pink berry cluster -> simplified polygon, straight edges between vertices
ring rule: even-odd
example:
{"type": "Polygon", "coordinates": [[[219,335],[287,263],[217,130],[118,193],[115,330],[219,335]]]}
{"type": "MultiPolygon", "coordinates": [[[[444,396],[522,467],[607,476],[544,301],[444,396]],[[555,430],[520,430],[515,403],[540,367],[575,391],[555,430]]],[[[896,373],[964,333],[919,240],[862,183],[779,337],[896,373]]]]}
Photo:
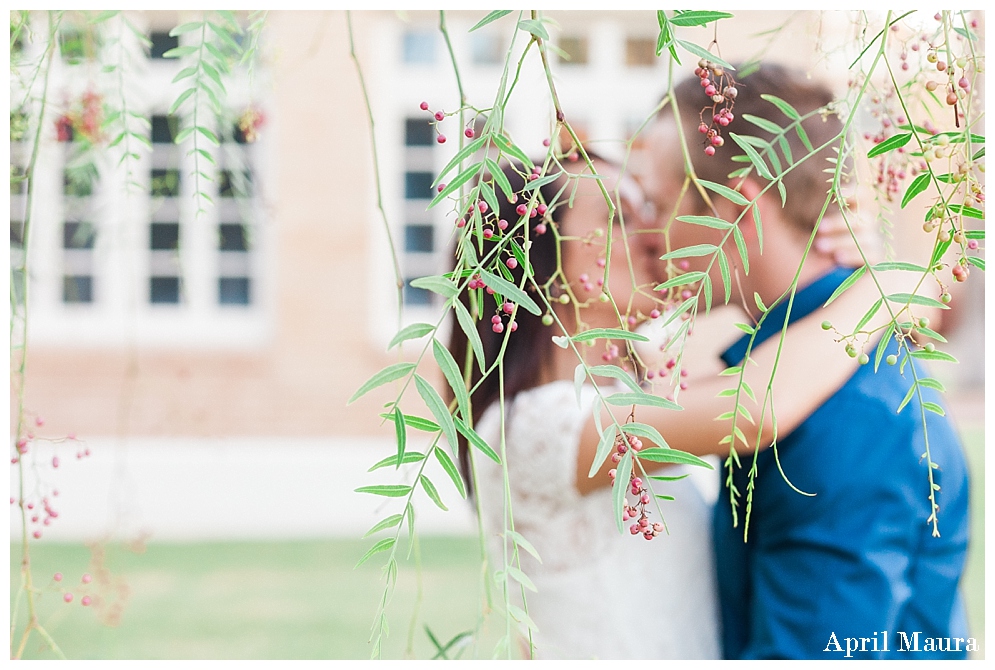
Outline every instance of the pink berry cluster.
{"type": "Polygon", "coordinates": [[[509,316],[508,326],[510,332],[515,332],[518,327],[518,323],[514,320],[513,315],[515,308],[515,304],[509,301],[505,301],[497,313],[491,317],[492,331],[499,334],[503,332],[505,328],[502,316],[509,316]]]}
{"type": "MultiPolygon", "coordinates": [[[[630,505],[627,497],[623,505],[622,520],[627,521],[632,520],[636,521],[629,527],[630,534],[635,535],[642,534],[646,540],[651,540],[665,529],[660,522],[651,523],[648,517],[652,513],[648,509],[652,499],[649,490],[644,485],[642,479],[630,472],[629,483],[629,494],[635,497],[636,501],[630,505]]],[[[614,464],[619,463],[623,455],[630,449],[634,452],[640,451],[644,445],[636,435],[620,435],[616,437],[611,459],[614,464]]],[[[617,470],[613,468],[608,472],[613,488],[616,483],[617,470]]]]}
{"type": "MultiPolygon", "coordinates": [[[[41,539],[43,534],[41,526],[49,526],[53,520],[59,518],[59,512],[52,506],[51,498],[58,497],[59,493],[58,489],[51,489],[49,494],[36,490],[32,497],[21,499],[10,497],[10,505],[18,504],[25,512],[29,513],[28,519],[34,528],[31,534],[34,539],[41,539]]],[[[37,437],[33,431],[27,430],[23,437],[18,438],[15,443],[16,454],[11,457],[11,465],[17,465],[30,452],[32,443],[42,441],[56,444],[68,441],[78,443],[75,434],[71,433],[65,437],[54,439],[37,437]]],[[[85,447],[77,451],[77,460],[91,455],[90,449],[85,447]]],[[[53,469],[58,469],[61,463],[58,455],[53,455],[50,464],[53,469]]],[[[39,428],[44,427],[44,419],[40,416],[35,416],[34,425],[39,428]]]]}
{"type": "Polygon", "coordinates": [[[733,109],[738,92],[734,79],[723,67],[702,58],[694,72],[699,78],[704,94],[712,104],[703,106],[700,116],[699,132],[705,136],[704,153],[709,156],[714,155],[717,148],[723,146],[724,140],[721,134],[721,128],[728,126],[734,119],[733,109]]]}
{"type": "MultiPolygon", "coordinates": [[[[444,144],[447,140],[446,136],[438,129],[438,123],[442,122],[446,117],[446,113],[440,110],[433,113],[437,135],[436,141],[440,144],[444,144]]],[[[469,126],[464,129],[464,136],[469,139],[471,139],[475,136],[475,132],[472,126],[469,126]]],[[[427,101],[423,101],[419,104],[419,108],[423,111],[429,111],[430,107],[429,103],[427,101]]],[[[440,192],[442,189],[440,186],[440,192]]]]}
{"type": "MultiPolygon", "coordinates": [[[[70,591],[63,591],[63,601],[68,604],[74,602],[74,594],[70,591]]],[[[88,573],[84,573],[81,578],[81,584],[84,585],[82,588],[91,583],[93,577],[88,573]]],[[[81,605],[85,607],[90,606],[93,601],[90,595],[84,595],[80,600],[81,605]]],[[[63,578],[63,574],[60,572],[55,572],[52,578],[54,582],[61,585],[63,578]]]]}

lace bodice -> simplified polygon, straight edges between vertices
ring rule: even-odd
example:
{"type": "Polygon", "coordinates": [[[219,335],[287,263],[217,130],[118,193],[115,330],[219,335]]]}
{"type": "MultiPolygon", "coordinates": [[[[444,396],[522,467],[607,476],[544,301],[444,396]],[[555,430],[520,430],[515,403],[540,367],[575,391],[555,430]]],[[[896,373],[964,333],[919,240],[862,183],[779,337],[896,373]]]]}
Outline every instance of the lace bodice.
{"type": "MultiPolygon", "coordinates": [[[[539,629],[535,637],[537,658],[719,658],[718,627],[710,533],[710,508],[690,477],[677,482],[655,483],[655,491],[676,497],[662,506],[670,533],[648,542],[640,536],[620,535],[613,520],[610,487],[582,496],[575,486],[580,429],[590,417],[595,394],[593,386],[582,387],[579,405],[573,383],[562,380],[522,392],[506,405],[505,446],[514,528],[531,542],[543,560],[541,564],[522,551],[522,568],[538,589],[527,593],[528,612],[539,629]]],[[[490,545],[491,573],[503,568],[501,545],[505,500],[502,468],[487,459],[477,457],[479,494],[490,545]]],[[[487,409],[476,429],[499,454],[501,449],[499,408],[495,405],[487,409]]],[[[680,467],[669,470],[668,474],[701,469],[680,467]]],[[[521,606],[520,592],[515,588],[514,604],[521,606]]]]}

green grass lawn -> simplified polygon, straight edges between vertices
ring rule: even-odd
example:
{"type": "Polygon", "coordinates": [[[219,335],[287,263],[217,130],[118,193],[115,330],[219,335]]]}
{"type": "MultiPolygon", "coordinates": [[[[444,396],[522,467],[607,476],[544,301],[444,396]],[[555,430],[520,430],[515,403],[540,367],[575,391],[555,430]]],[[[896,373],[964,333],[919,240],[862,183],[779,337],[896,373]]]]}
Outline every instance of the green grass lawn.
{"type": "MultiPolygon", "coordinates": [[[[383,587],[380,569],[382,554],[354,571],[352,566],[369,546],[370,541],[314,541],[174,544],[151,543],[140,553],[119,545],[106,546],[101,561],[85,545],[32,544],[34,573],[43,592],[39,605],[39,618],[70,659],[341,659],[370,657],[370,632],[383,587]],[[85,571],[95,575],[88,592],[101,597],[100,607],[81,607],[80,577],[85,571]],[[113,602],[122,603],[117,622],[101,623],[113,614],[113,602]],[[73,591],[75,602],[65,605],[60,589],[73,591]],[[60,588],[50,580],[57,570],[65,576],[60,588]]],[[[480,565],[477,538],[435,538],[420,540],[421,568],[420,584],[412,561],[400,563],[396,589],[388,608],[390,633],[383,650],[386,658],[406,657],[410,624],[419,589],[423,595],[412,635],[412,656],[430,659],[436,652],[423,627],[427,623],[442,642],[476,626],[480,609],[480,565]]],[[[962,587],[968,606],[971,629],[984,653],[984,511],[983,428],[964,431],[972,472],[972,544],[962,587]]],[[[484,623],[477,652],[467,650],[465,656],[490,657],[504,620],[494,617],[484,623]]],[[[20,546],[11,545],[11,605],[19,587],[20,546]]],[[[53,658],[38,636],[33,634],[25,651],[25,658],[53,658]]],[[[23,631],[23,601],[18,619],[23,631]]]]}

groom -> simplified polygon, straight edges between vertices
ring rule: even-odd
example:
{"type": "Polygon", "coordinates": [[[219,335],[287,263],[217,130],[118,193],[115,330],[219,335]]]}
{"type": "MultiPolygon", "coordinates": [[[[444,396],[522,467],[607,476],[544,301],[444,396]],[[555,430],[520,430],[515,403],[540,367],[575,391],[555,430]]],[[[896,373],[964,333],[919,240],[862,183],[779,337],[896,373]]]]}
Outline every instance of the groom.
{"type": "MultiPolygon", "coordinates": [[[[968,541],[968,481],[961,447],[949,419],[927,411],[924,430],[919,396],[897,412],[912,383],[912,367],[882,363],[877,373],[866,363],[797,429],[758,455],[748,540],[744,542],[743,523],[752,450],[744,450],[744,467],[737,469],[733,482],[739,493],[738,526],[734,528],[731,507],[720,498],[715,510],[714,535],[725,657],[730,658],[964,658],[971,645],[958,588],[968,541]],[[934,469],[941,536],[931,534],[926,435],[934,469]]],[[[748,114],[786,126],[792,121],[760,94],[776,95],[803,115],[832,101],[832,93],[798,73],[775,65],[766,65],[737,83],[731,121],[719,124],[699,76],[679,84],[673,92],[696,176],[735,189],[752,201],[769,182],[753,169],[744,180],[728,178],[728,174],[749,164],[730,160],[743,152],[730,138],[730,132],[770,140],[774,136],[743,119],[748,114]],[[718,143],[706,131],[710,124],[722,132],[718,143]]],[[[786,204],[772,187],[757,201],[763,224],[762,244],[750,212],[739,223],[748,253],[749,273],[733,267],[733,279],[755,321],[754,292],[770,306],[789,288],[825,200],[829,162],[835,155],[829,146],[785,175],[786,204]]],[[[713,211],[693,188],[677,203],[685,173],[673,107],[668,104],[656,119],[646,143],[651,154],[644,186],[662,216],[715,215],[734,223],[744,208],[712,192],[713,211]]],[[[792,338],[790,324],[817,312],[851,271],[813,254],[806,260],[789,315],[787,338],[792,338]]],[[[721,243],[724,231],[674,220],[669,229],[671,248],[721,243]]],[[[816,115],[803,123],[813,147],[820,147],[839,133],[842,125],[835,115],[816,115]]],[[[780,335],[788,310],[787,298],[770,310],[753,344],[780,335]]],[[[716,302],[723,293],[718,265],[705,257],[689,258],[691,271],[711,272],[716,302]]],[[[722,354],[727,366],[742,364],[750,337],[746,336],[722,354]]],[[[784,134],[794,158],[809,151],[793,130],[784,134]]],[[[724,249],[732,262],[740,257],[731,237],[724,249]]],[[[903,357],[893,339],[884,355],[903,357]]],[[[923,388],[922,401],[940,401],[923,388]]],[[[877,340],[864,345],[873,359],[877,340]]],[[[923,365],[916,364],[918,377],[928,376],[923,365]]],[[[699,71],[716,80],[716,72],[699,71]]]]}

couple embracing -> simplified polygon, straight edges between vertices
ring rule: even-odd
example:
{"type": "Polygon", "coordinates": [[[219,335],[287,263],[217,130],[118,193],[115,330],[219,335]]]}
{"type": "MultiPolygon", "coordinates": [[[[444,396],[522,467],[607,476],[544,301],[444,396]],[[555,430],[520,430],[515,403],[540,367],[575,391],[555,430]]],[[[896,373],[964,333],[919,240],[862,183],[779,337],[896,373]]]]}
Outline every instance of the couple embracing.
{"type": "MultiPolygon", "coordinates": [[[[827,195],[825,167],[842,124],[833,114],[814,115],[803,123],[816,154],[785,176],[786,202],[754,174],[731,180],[733,146],[706,153],[697,147],[702,95],[698,77],[679,84],[646,133],[644,172],[638,184],[613,164],[594,158],[594,167],[618,200],[610,251],[605,246],[608,209],[595,179],[558,180],[539,187],[543,202],[552,203],[541,220],[531,219],[529,255],[537,284],[568,298],[553,304],[555,318],[569,334],[590,328],[619,328],[616,306],[639,319],[661,318],[652,288],[667,278],[661,256],[670,250],[701,244],[722,245],[725,231],[678,221],[680,215],[714,215],[739,224],[749,268],[738,266],[739,250],[728,240],[733,295],[755,324],[754,292],[770,310],[755,334],[747,365],[748,334],[720,354],[724,367],[743,366],[745,382],[762,395],[776,365],[772,390],[777,422],[752,407],[755,423],[737,421],[745,436],[730,483],[739,494],[733,507],[724,467],[708,475],[722,479],[719,500],[712,506],[683,467],[641,462],[667,478],[653,489],[675,499],[661,502],[662,519],[652,518],[654,505],[625,510],[627,531],[620,536],[612,516],[612,460],[589,477],[600,437],[592,411],[598,392],[588,383],[575,392],[576,354],[551,342],[560,331],[519,308],[513,333],[496,332],[486,311],[478,328],[488,365],[504,346],[503,374],[486,377],[471,397],[477,432],[505,458],[502,466],[476,458],[474,482],[491,548],[491,572],[502,569],[513,549],[504,531],[512,528],[531,542],[542,562],[520,551],[521,568],[537,588],[526,592],[535,658],[902,658],[915,657],[965,658],[969,641],[958,585],[968,543],[968,481],[961,445],[947,418],[927,412],[925,426],[918,405],[940,400],[923,394],[896,412],[913,382],[909,366],[863,364],[822,330],[824,320],[847,332],[879,294],[865,279],[820,310],[853,269],[847,266],[849,232],[822,236],[805,257],[827,195]],[[733,199],[712,196],[711,207],[688,179],[678,127],[687,139],[690,167],[699,178],[737,190],[748,202],[757,198],[764,236],[733,199]],[[928,433],[943,534],[932,533],[928,461],[921,459],[928,433]],[[748,534],[743,531],[750,471],[755,466],[748,534]],[[916,632],[919,640],[943,640],[942,646],[903,648],[916,632]],[[785,296],[804,257],[796,294],[785,296]],[[608,286],[596,285],[606,263],[611,267],[608,286]]],[[[678,386],[681,411],[639,405],[634,420],[656,428],[671,447],[694,454],[729,456],[730,423],[714,419],[736,409],[731,398],[719,395],[735,376],[663,377],[675,369],[643,349],[633,361],[620,341],[579,349],[590,366],[623,362],[646,391],[665,395],[678,386]]],[[[830,91],[779,65],[765,65],[739,83],[734,115],[721,131],[771,138],[742,120],[744,113],[767,118],[775,108],[760,95],[774,95],[804,115],[831,102],[830,91]]],[[[709,256],[685,258],[685,269],[713,274],[711,300],[722,300],[722,277],[709,256]]],[[[453,327],[451,349],[457,362],[464,360],[468,344],[460,328],[453,327]]],[[[504,173],[517,193],[525,186],[525,175],[509,166],[504,173]]],[[[516,205],[502,200],[500,219],[519,221],[516,205]]],[[[808,151],[795,133],[785,136],[795,157],[808,151]]],[[[632,408],[611,408],[621,426],[632,408]]],[[[583,161],[566,162],[564,169],[582,175],[583,161]]],[[[463,475],[468,475],[470,454],[462,444],[463,475]]],[[[516,585],[511,605],[524,606],[516,585]]],[[[601,425],[613,420],[601,403],[601,425]]],[[[894,338],[884,355],[899,354],[894,338]]],[[[864,343],[873,356],[877,341],[864,343]]]]}

